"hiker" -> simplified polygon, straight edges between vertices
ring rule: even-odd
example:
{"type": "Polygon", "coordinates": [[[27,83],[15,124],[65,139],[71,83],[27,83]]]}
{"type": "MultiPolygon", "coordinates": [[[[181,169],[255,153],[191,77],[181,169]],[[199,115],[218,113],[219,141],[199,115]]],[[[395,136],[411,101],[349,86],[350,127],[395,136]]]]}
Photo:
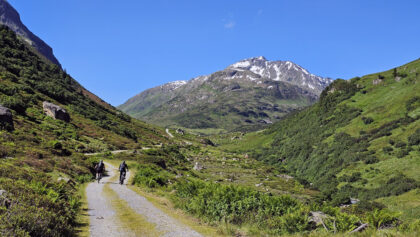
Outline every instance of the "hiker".
{"type": "Polygon", "coordinates": [[[120,184],[122,185],[124,182],[125,176],[126,178],[126,173],[128,170],[128,166],[124,160],[120,165],[119,167],[120,175],[120,184]]]}
{"type": "Polygon", "coordinates": [[[96,176],[97,181],[98,179],[98,184],[100,180],[101,179],[103,174],[105,170],[105,164],[104,166],[103,160],[99,160],[101,161],[95,166],[96,176]]]}

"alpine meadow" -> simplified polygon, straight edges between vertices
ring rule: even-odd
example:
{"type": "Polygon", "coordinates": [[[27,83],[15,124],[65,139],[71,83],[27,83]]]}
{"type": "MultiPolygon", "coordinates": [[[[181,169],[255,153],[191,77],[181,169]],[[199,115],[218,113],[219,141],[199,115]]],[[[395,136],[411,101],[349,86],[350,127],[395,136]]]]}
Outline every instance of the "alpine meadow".
{"type": "Polygon", "coordinates": [[[301,0],[294,2],[265,0],[260,3],[244,1],[240,4],[222,0],[195,2],[186,0],[145,2],[130,1],[34,1],[0,0],[0,236],[12,237],[189,236],[420,236],[420,73],[418,17],[419,3],[407,0],[401,2],[363,1],[346,2],[301,0]]]}

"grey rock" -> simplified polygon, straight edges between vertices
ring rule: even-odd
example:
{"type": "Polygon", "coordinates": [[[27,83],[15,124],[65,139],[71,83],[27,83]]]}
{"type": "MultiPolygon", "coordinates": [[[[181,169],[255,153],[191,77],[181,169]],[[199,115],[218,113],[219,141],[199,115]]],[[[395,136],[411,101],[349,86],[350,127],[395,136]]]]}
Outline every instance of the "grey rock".
{"type": "Polygon", "coordinates": [[[360,200],[355,198],[350,198],[350,203],[352,204],[356,204],[360,202],[360,200]]]}
{"type": "Polygon", "coordinates": [[[0,130],[4,129],[5,130],[11,131],[14,130],[13,121],[13,116],[11,111],[7,108],[0,105],[0,130]]]}
{"type": "Polygon", "coordinates": [[[45,101],[43,103],[43,109],[46,114],[51,117],[55,119],[64,120],[62,121],[69,122],[70,120],[70,116],[65,109],[64,109],[59,106],[49,102],[45,101]]]}
{"type": "Polygon", "coordinates": [[[19,13],[5,0],[0,0],[0,24],[5,25],[15,32],[16,34],[20,36],[29,44],[33,47],[41,54],[50,61],[60,67],[61,67],[59,62],[54,55],[52,48],[37,36],[30,31],[21,21],[19,13]]]}
{"type": "Polygon", "coordinates": [[[185,131],[179,128],[177,130],[176,128],[176,133],[183,135],[185,134],[185,131]]]}
{"type": "Polygon", "coordinates": [[[377,79],[373,80],[372,84],[375,85],[376,85],[380,84],[384,81],[380,79],[377,79]]]}
{"type": "Polygon", "coordinates": [[[70,181],[70,179],[65,177],[60,177],[56,180],[59,182],[64,181],[62,182],[66,182],[66,183],[70,181]]]}
{"type": "Polygon", "coordinates": [[[259,123],[266,124],[272,124],[273,122],[271,120],[267,119],[263,119],[259,121],[259,123]]]}
{"type": "Polygon", "coordinates": [[[281,174],[276,176],[279,177],[287,180],[287,181],[294,178],[294,177],[284,174],[281,174]]]}
{"type": "Polygon", "coordinates": [[[194,170],[199,171],[203,169],[204,169],[203,165],[198,162],[196,162],[193,168],[194,170]]]}
{"type": "Polygon", "coordinates": [[[310,213],[310,217],[309,222],[312,222],[316,224],[316,225],[320,225],[322,224],[324,219],[328,217],[326,214],[320,211],[311,211],[310,213]]]}

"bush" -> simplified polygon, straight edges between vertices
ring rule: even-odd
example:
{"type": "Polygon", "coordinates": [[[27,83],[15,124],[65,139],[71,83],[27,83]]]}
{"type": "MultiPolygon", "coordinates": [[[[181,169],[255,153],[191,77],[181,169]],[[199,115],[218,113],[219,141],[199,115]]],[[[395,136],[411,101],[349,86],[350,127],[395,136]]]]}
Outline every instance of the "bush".
{"type": "Polygon", "coordinates": [[[76,181],[79,183],[85,183],[90,182],[93,178],[94,180],[94,176],[91,174],[82,174],[84,175],[80,175],[76,176],[76,181]]]}
{"type": "Polygon", "coordinates": [[[367,213],[367,222],[372,226],[377,229],[379,229],[385,227],[392,227],[396,225],[398,220],[398,215],[395,213],[390,212],[388,209],[376,209],[372,212],[367,213]]]}
{"type": "Polygon", "coordinates": [[[372,123],[373,122],[375,121],[371,118],[369,117],[363,117],[361,118],[365,125],[366,124],[367,125],[372,123]]]}
{"type": "Polygon", "coordinates": [[[407,177],[401,174],[399,174],[392,177],[384,184],[377,188],[373,189],[365,190],[358,195],[362,198],[360,199],[370,200],[375,199],[381,197],[385,197],[402,194],[418,187],[419,185],[416,180],[407,177]]]}
{"type": "Polygon", "coordinates": [[[407,144],[405,142],[399,141],[401,142],[397,142],[395,145],[396,148],[399,148],[406,147],[407,144]]]}
{"type": "MultiPolygon", "coordinates": [[[[76,215],[80,207],[75,200],[66,184],[54,184],[44,179],[42,174],[34,174],[30,173],[28,174],[33,180],[31,183],[24,180],[19,180],[4,178],[0,178],[0,188],[8,191],[7,197],[11,202],[11,206],[7,209],[0,208],[0,235],[5,236],[72,236],[74,232],[73,228],[76,215]],[[33,181],[36,179],[41,179],[38,181],[33,181]]],[[[20,176],[19,172],[14,172],[15,174],[20,176]]]]}
{"type": "Polygon", "coordinates": [[[414,134],[413,134],[408,137],[408,144],[411,146],[419,145],[420,143],[420,128],[416,130],[414,134]]]}
{"type": "Polygon", "coordinates": [[[49,146],[53,149],[61,150],[63,147],[62,143],[61,142],[56,140],[53,140],[49,142],[49,146]]]}
{"type": "Polygon", "coordinates": [[[138,170],[133,180],[133,184],[142,185],[146,186],[150,188],[154,188],[158,187],[165,186],[168,184],[169,176],[170,178],[169,174],[160,167],[155,165],[149,164],[151,165],[138,165],[138,170]]]}
{"type": "Polygon", "coordinates": [[[388,154],[392,152],[393,150],[393,148],[389,146],[385,146],[387,147],[383,147],[383,152],[388,154]]]}
{"type": "Polygon", "coordinates": [[[408,155],[409,154],[409,150],[407,149],[400,149],[402,150],[398,150],[396,154],[397,158],[402,158],[408,155]]]}
{"type": "Polygon", "coordinates": [[[365,164],[373,164],[379,162],[379,159],[375,156],[368,156],[364,161],[365,164]]]}
{"type": "Polygon", "coordinates": [[[177,207],[179,207],[191,213],[203,218],[209,222],[218,222],[225,221],[229,223],[240,224],[246,223],[255,224],[272,234],[291,233],[308,230],[308,217],[309,209],[305,208],[301,203],[289,196],[270,196],[248,188],[230,185],[228,186],[189,179],[177,183],[175,187],[176,193],[173,199],[177,207]]]}

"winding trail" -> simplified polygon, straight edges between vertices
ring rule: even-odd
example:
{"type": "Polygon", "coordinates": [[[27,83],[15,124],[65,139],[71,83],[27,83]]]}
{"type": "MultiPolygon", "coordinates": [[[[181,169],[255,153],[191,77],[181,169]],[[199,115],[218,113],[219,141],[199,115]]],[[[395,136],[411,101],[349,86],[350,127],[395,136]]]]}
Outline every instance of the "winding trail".
{"type": "Polygon", "coordinates": [[[173,134],[170,133],[168,128],[165,129],[167,130],[165,130],[168,135],[172,138],[174,138],[173,134]]]}
{"type": "MultiPolygon", "coordinates": [[[[116,168],[108,163],[105,163],[109,176],[103,178],[99,184],[97,182],[91,183],[87,186],[86,193],[88,202],[90,221],[90,235],[94,237],[98,236],[135,236],[128,231],[124,231],[119,224],[115,212],[110,204],[110,200],[103,193],[103,187],[106,183],[118,195],[119,199],[125,201],[132,210],[142,216],[149,222],[156,225],[156,229],[161,233],[163,237],[202,237],[199,233],[180,223],[176,220],[170,217],[156,207],[145,198],[127,187],[127,185],[120,185],[115,182],[109,182],[118,173],[116,168]]],[[[130,172],[127,172],[127,180],[129,180],[130,172]]]]}

